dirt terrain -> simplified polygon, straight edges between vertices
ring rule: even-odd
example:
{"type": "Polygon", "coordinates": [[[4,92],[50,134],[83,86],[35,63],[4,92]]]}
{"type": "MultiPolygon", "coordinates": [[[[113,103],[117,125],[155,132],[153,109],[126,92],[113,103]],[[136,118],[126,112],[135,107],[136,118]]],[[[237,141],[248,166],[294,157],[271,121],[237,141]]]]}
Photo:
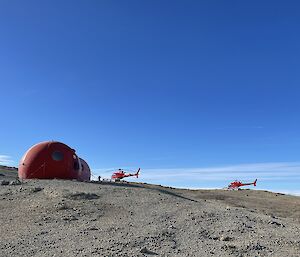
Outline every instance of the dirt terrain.
{"type": "Polygon", "coordinates": [[[27,180],[16,186],[16,171],[1,170],[0,181],[6,181],[12,184],[0,183],[0,256],[146,256],[260,256],[300,256],[300,197],[253,190],[227,191],[221,190],[190,190],[176,189],[147,184],[131,183],[91,183],[57,180],[27,180]]]}

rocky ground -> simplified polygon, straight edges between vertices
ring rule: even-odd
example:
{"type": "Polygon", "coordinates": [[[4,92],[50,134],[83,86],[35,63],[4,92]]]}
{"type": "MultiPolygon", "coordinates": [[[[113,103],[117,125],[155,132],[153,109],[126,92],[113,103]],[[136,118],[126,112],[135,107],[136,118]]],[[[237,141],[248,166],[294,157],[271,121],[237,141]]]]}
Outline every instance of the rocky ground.
{"type": "Polygon", "coordinates": [[[236,191],[212,190],[181,190],[146,184],[130,183],[86,183],[73,181],[51,180],[28,180],[17,186],[15,171],[1,171],[0,181],[16,181],[13,183],[0,185],[0,256],[148,256],[264,256],[300,256],[300,197],[290,196],[261,191],[246,190],[236,191]]]}

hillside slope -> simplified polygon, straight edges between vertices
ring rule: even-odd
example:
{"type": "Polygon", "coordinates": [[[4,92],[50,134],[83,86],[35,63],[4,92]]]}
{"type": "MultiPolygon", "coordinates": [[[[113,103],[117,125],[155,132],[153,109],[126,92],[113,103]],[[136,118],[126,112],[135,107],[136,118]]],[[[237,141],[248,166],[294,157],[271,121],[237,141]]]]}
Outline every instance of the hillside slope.
{"type": "Polygon", "coordinates": [[[300,250],[300,198],[260,191],[245,190],[232,192],[220,190],[181,190],[146,184],[130,183],[111,184],[85,183],[57,180],[29,180],[20,185],[0,186],[0,236],[0,256],[223,256],[300,256],[300,250]]]}
{"type": "Polygon", "coordinates": [[[11,167],[0,165],[0,180],[9,180],[7,181],[15,179],[18,176],[17,171],[18,171],[17,168],[13,167],[11,167]]]}

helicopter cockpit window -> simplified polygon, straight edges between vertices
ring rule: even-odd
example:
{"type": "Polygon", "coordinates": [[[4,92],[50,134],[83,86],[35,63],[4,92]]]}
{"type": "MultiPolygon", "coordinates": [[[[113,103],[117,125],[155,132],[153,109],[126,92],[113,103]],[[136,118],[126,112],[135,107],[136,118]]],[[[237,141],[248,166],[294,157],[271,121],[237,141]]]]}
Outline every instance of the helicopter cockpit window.
{"type": "Polygon", "coordinates": [[[56,161],[60,161],[63,160],[63,156],[64,157],[62,152],[58,151],[54,151],[51,156],[52,156],[52,159],[56,161]]]}

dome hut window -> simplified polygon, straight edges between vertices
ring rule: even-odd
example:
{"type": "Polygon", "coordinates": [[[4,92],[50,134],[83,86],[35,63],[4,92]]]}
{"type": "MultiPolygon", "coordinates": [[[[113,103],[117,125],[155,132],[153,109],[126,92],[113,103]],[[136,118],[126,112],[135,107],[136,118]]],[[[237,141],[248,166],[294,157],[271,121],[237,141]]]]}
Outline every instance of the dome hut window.
{"type": "Polygon", "coordinates": [[[54,151],[52,154],[52,159],[56,161],[61,161],[63,158],[63,153],[59,151],[54,151]]]}

